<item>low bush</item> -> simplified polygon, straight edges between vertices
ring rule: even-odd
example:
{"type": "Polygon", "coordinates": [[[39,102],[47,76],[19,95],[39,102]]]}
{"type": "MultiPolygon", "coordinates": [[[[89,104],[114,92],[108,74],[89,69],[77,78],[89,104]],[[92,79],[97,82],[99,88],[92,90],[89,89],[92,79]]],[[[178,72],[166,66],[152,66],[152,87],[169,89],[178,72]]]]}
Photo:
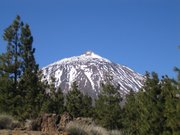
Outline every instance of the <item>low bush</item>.
{"type": "Polygon", "coordinates": [[[67,132],[71,135],[123,135],[123,133],[122,132],[118,130],[114,130],[108,131],[104,128],[96,125],[94,124],[86,124],[79,121],[71,121],[71,122],[67,124],[66,129],[67,132]]]}
{"type": "Polygon", "coordinates": [[[20,123],[13,118],[12,116],[4,114],[0,114],[0,129],[10,129],[19,128],[20,127],[20,123]]]}
{"type": "Polygon", "coordinates": [[[108,132],[110,133],[108,134],[113,135],[123,135],[121,131],[117,130],[112,130],[108,132]]]}
{"type": "Polygon", "coordinates": [[[101,127],[91,124],[92,125],[85,124],[81,124],[78,122],[73,121],[75,122],[71,122],[67,124],[66,129],[67,132],[72,135],[109,135],[107,130],[101,127]]]}
{"type": "Polygon", "coordinates": [[[66,127],[66,131],[72,135],[88,135],[85,130],[85,129],[84,125],[80,125],[79,123],[75,122],[72,122],[68,123],[66,127]]]}

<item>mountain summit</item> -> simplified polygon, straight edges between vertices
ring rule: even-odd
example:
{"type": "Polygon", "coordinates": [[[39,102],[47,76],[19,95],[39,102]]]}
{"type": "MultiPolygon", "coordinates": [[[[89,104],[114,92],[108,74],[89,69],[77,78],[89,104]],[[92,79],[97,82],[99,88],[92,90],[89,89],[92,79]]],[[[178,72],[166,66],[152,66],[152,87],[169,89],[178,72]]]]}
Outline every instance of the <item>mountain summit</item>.
{"type": "Polygon", "coordinates": [[[81,55],[63,59],[59,61],[53,63],[43,68],[42,69],[44,77],[44,80],[47,80],[49,84],[51,81],[51,77],[55,78],[55,86],[57,87],[61,87],[64,93],[67,93],[70,89],[73,82],[76,81],[79,87],[80,91],[94,98],[96,98],[100,92],[101,90],[101,84],[106,82],[109,81],[113,84],[117,86],[119,86],[119,90],[122,95],[126,94],[131,90],[137,91],[143,86],[144,78],[143,76],[129,68],[125,66],[111,62],[111,61],[98,55],[91,51],[88,51],[81,55]]]}

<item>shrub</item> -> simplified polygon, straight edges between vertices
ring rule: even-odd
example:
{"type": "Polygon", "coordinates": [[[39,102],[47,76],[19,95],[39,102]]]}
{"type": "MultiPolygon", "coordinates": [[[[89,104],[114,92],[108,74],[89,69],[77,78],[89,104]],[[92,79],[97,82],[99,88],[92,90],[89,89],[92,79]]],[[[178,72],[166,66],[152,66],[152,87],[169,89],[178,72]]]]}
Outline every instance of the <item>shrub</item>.
{"type": "Polygon", "coordinates": [[[97,126],[91,126],[93,125],[89,126],[89,128],[87,128],[87,130],[89,134],[87,135],[109,135],[107,130],[101,127],[97,126]]]}
{"type": "Polygon", "coordinates": [[[31,131],[29,130],[36,131],[40,131],[41,128],[40,125],[41,124],[38,120],[40,119],[37,119],[33,120],[26,120],[24,124],[24,127],[25,129],[31,131]]]}
{"type": "Polygon", "coordinates": [[[20,127],[20,123],[13,118],[12,116],[3,114],[0,114],[0,129],[10,129],[19,128],[20,127]]]}
{"type": "Polygon", "coordinates": [[[122,132],[121,132],[118,130],[113,130],[109,131],[109,134],[112,135],[123,135],[122,132]]]}
{"type": "Polygon", "coordinates": [[[88,135],[85,130],[84,126],[79,124],[80,123],[75,122],[71,122],[67,124],[66,129],[67,132],[73,135],[88,135]]]}
{"type": "Polygon", "coordinates": [[[71,122],[67,124],[66,129],[67,132],[73,135],[109,135],[108,131],[105,129],[101,127],[91,124],[92,125],[84,124],[80,124],[79,122],[73,121],[75,122],[71,122]]]}

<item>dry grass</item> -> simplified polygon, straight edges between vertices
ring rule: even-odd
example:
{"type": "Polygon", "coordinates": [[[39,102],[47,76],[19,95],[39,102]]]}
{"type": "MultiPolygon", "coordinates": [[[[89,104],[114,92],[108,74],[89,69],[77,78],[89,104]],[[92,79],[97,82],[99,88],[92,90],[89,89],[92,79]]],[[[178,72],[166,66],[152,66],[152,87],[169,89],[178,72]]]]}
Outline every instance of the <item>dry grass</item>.
{"type": "Polygon", "coordinates": [[[116,130],[111,131],[107,131],[106,129],[96,125],[92,124],[88,125],[89,124],[82,124],[78,122],[73,121],[73,122],[68,123],[67,127],[66,125],[66,130],[69,134],[74,135],[122,135],[120,131],[116,130]]]}
{"type": "Polygon", "coordinates": [[[113,131],[109,131],[110,135],[123,135],[121,131],[117,130],[111,130],[113,131]]]}

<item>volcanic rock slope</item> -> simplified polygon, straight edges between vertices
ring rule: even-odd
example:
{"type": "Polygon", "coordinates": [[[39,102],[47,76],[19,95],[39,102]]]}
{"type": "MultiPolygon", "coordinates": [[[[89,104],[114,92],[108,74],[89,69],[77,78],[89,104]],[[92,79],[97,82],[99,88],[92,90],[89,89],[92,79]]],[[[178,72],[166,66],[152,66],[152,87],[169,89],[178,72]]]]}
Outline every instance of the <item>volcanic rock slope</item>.
{"type": "Polygon", "coordinates": [[[119,90],[120,93],[124,95],[128,93],[131,90],[137,91],[143,86],[144,78],[142,75],[123,65],[118,64],[114,63],[109,60],[98,55],[90,51],[88,51],[83,54],[79,56],[69,57],[71,58],[66,58],[51,64],[43,68],[42,69],[43,76],[43,80],[47,80],[48,83],[51,83],[51,78],[55,78],[55,86],[57,87],[61,87],[62,91],[66,94],[71,88],[73,82],[76,81],[78,85],[79,90],[85,94],[87,94],[92,97],[95,98],[97,97],[101,90],[101,84],[103,83],[110,82],[114,85],[118,86],[119,90]]]}

